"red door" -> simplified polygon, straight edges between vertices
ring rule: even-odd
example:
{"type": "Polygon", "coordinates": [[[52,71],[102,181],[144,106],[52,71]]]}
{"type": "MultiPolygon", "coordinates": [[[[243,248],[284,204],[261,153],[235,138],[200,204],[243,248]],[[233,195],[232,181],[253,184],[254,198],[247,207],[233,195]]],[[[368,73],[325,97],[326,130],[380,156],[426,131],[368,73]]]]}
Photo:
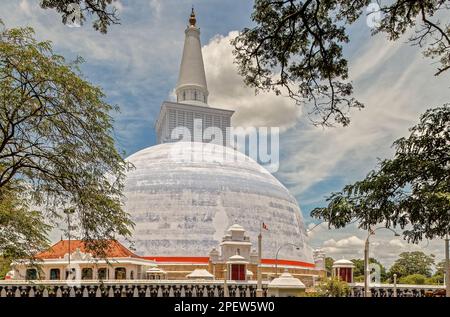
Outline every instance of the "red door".
{"type": "Polygon", "coordinates": [[[243,264],[233,264],[232,266],[231,279],[234,280],[245,280],[245,265],[243,264]]]}
{"type": "Polygon", "coordinates": [[[351,283],[351,268],[340,268],[340,278],[341,280],[346,282],[351,283]]]}

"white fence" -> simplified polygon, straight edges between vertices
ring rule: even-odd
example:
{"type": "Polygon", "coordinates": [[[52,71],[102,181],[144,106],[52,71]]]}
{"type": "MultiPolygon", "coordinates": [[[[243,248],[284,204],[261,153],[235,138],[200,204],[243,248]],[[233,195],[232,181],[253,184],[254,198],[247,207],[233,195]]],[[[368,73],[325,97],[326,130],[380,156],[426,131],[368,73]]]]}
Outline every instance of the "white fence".
{"type": "MultiPolygon", "coordinates": [[[[380,284],[376,285],[370,285],[371,297],[393,297],[396,290],[397,297],[419,297],[436,296],[440,296],[445,295],[445,287],[441,285],[420,285],[398,284],[395,287],[394,284],[380,284]]],[[[350,297],[364,297],[364,287],[363,283],[353,283],[355,284],[350,284],[351,292],[350,297]]]]}
{"type": "MultiPolygon", "coordinates": [[[[75,280],[68,283],[66,281],[27,281],[8,280],[4,281],[0,281],[0,297],[224,297],[224,282],[219,280],[209,281],[181,281],[167,280],[155,281],[144,280],[102,281],[79,281],[77,285],[75,280]]],[[[256,292],[257,286],[255,281],[241,282],[227,281],[228,293],[230,297],[256,297],[256,292]]],[[[267,284],[263,283],[263,292],[265,297],[267,290],[267,284]]]]}
{"type": "MultiPolygon", "coordinates": [[[[0,282],[0,297],[224,297],[224,281],[220,280],[205,281],[175,280],[144,280],[84,281],[60,281],[48,280],[30,281],[6,280],[0,282]]],[[[446,293],[444,286],[430,285],[414,285],[398,284],[395,288],[393,284],[379,284],[370,287],[372,297],[393,297],[396,288],[397,297],[412,297],[441,296],[446,293]]],[[[230,297],[256,297],[256,281],[239,282],[235,281],[227,281],[228,293],[230,297]]],[[[364,297],[364,286],[358,282],[350,285],[350,297],[364,297]]],[[[267,296],[267,282],[263,282],[263,296],[267,296]]]]}

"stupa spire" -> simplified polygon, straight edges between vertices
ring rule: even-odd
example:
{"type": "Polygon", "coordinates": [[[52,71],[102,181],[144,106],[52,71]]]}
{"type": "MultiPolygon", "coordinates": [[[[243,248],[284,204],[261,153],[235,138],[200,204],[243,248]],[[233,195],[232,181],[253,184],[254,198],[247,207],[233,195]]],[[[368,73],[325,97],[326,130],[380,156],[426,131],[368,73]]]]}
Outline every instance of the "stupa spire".
{"type": "Polygon", "coordinates": [[[191,16],[190,14],[189,23],[190,21],[190,26],[194,26],[195,28],[196,24],[196,18],[194,10],[194,7],[192,7],[191,16]]]}
{"type": "Polygon", "coordinates": [[[196,25],[197,21],[194,9],[193,7],[189,19],[189,24],[185,31],[185,40],[178,81],[176,89],[177,102],[207,106],[208,91],[201,48],[200,35],[200,30],[196,25]]]}

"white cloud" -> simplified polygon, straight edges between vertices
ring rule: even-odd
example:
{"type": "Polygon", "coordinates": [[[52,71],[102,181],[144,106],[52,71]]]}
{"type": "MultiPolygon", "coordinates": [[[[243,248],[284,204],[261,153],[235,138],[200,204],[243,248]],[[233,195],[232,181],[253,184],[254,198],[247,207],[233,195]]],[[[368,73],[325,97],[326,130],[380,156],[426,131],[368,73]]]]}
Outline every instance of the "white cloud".
{"type": "Polygon", "coordinates": [[[155,10],[158,15],[161,10],[161,1],[159,0],[150,0],[149,3],[150,7],[154,10],[155,10]]]}
{"type": "Polygon", "coordinates": [[[293,126],[301,114],[301,108],[296,105],[293,101],[287,98],[278,96],[272,93],[267,93],[261,92],[256,95],[254,89],[245,86],[242,77],[238,74],[237,69],[232,52],[233,48],[229,41],[238,35],[238,31],[233,31],[225,36],[217,36],[210,40],[208,44],[203,47],[203,53],[208,84],[208,88],[210,92],[209,103],[213,106],[226,108],[237,111],[233,117],[233,126],[253,126],[280,127],[281,131],[293,126]]]}
{"type": "Polygon", "coordinates": [[[332,239],[325,241],[323,244],[324,247],[343,248],[349,248],[360,247],[364,245],[364,241],[355,236],[350,236],[350,237],[336,241],[337,240],[332,239]]]}
{"type": "Polygon", "coordinates": [[[25,15],[30,16],[31,14],[31,8],[29,2],[28,4],[28,0],[21,0],[19,6],[20,9],[25,15]]]}
{"type": "MultiPolygon", "coordinates": [[[[364,46],[350,63],[351,74],[355,76],[354,86],[357,97],[366,104],[366,109],[352,113],[352,123],[349,127],[325,129],[315,128],[302,121],[294,128],[289,130],[281,136],[281,150],[284,154],[280,163],[280,171],[276,174],[298,199],[301,206],[304,204],[320,206],[324,203],[322,198],[342,189],[343,185],[350,183],[362,178],[372,169],[376,167],[377,159],[391,156],[393,151],[391,144],[397,138],[408,135],[408,128],[416,124],[420,115],[427,109],[448,102],[448,85],[450,73],[437,77],[433,76],[434,68],[416,47],[411,48],[402,42],[391,44],[382,40],[371,38],[370,42],[364,46]]],[[[371,254],[390,266],[402,251],[422,250],[426,253],[432,253],[441,258],[443,254],[443,241],[437,240],[413,245],[401,239],[393,239],[390,233],[378,232],[375,238],[371,238],[371,254]]],[[[330,239],[343,243],[350,237],[354,236],[364,240],[367,234],[353,225],[339,230],[329,230],[325,224],[311,232],[310,243],[316,247],[331,243],[330,239]]],[[[353,258],[362,256],[362,248],[344,248],[328,245],[326,250],[331,256],[353,258]]]]}
{"type": "Polygon", "coordinates": [[[397,239],[393,239],[389,241],[389,246],[401,248],[404,248],[405,246],[406,245],[399,240],[397,239]]]}
{"type": "Polygon", "coordinates": [[[367,105],[365,109],[353,112],[351,126],[344,128],[340,127],[323,129],[312,127],[308,122],[300,121],[295,128],[286,132],[281,138],[281,149],[288,159],[280,162],[280,171],[278,175],[285,183],[292,184],[290,188],[296,196],[301,195],[311,187],[332,177],[347,181],[363,177],[371,169],[375,167],[377,158],[388,157],[392,152],[391,144],[395,139],[408,134],[408,129],[418,121],[419,117],[427,108],[442,104],[447,101],[449,74],[437,78],[433,76],[434,69],[422,56],[419,50],[398,43],[394,46],[379,40],[373,40],[355,61],[349,61],[358,77],[354,84],[356,97],[367,105]],[[380,51],[381,58],[373,57],[380,51]]]}
{"type": "Polygon", "coordinates": [[[112,2],[112,5],[119,13],[123,12],[123,11],[125,8],[123,4],[120,0],[115,0],[117,1],[112,2]]]}
{"type": "MultiPolygon", "coordinates": [[[[20,26],[33,26],[38,40],[50,40],[56,53],[65,56],[69,62],[77,56],[82,56],[86,62],[81,68],[88,80],[101,86],[111,102],[120,106],[122,112],[116,117],[115,130],[119,145],[128,148],[133,146],[144,130],[149,134],[160,104],[170,91],[167,86],[173,87],[178,70],[178,64],[182,49],[187,12],[182,12],[183,19],[173,16],[170,20],[170,27],[156,19],[158,10],[172,10],[166,7],[180,4],[155,1],[152,6],[147,2],[127,3],[126,7],[122,1],[114,3],[120,12],[121,25],[111,25],[106,35],[99,33],[92,28],[90,16],[80,28],[68,28],[61,23],[61,15],[52,9],[43,10],[39,5],[39,1],[24,1],[20,3],[15,1],[6,1],[1,4],[2,10],[12,13],[2,18],[8,28],[20,26]],[[25,12],[33,12],[29,16],[25,12]]],[[[186,4],[187,9],[191,6],[186,4]]]]}
{"type": "Polygon", "coordinates": [[[381,36],[374,37],[370,37],[369,41],[356,52],[357,56],[359,50],[360,54],[357,59],[353,61],[349,66],[349,71],[350,77],[354,82],[364,77],[369,75],[383,64],[388,63],[389,59],[405,44],[393,41],[387,41],[385,37],[381,36]]]}

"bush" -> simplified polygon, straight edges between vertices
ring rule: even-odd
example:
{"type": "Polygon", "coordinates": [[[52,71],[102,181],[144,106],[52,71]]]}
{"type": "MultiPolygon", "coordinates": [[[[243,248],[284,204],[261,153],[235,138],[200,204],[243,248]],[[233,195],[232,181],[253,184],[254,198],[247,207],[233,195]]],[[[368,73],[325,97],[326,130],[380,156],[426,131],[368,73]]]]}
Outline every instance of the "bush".
{"type": "Polygon", "coordinates": [[[410,275],[403,277],[400,278],[399,281],[400,284],[409,284],[422,285],[426,284],[427,279],[426,276],[425,276],[421,274],[413,274],[411,275],[410,275]]]}
{"type": "Polygon", "coordinates": [[[347,283],[337,278],[328,278],[319,284],[317,292],[320,296],[325,297],[345,297],[349,295],[350,291],[350,289],[347,283]]]}
{"type": "Polygon", "coordinates": [[[437,274],[431,277],[426,280],[426,284],[431,285],[442,285],[446,282],[444,280],[444,276],[445,275],[437,274]]]}
{"type": "Polygon", "coordinates": [[[354,282],[364,282],[364,276],[362,275],[360,276],[355,276],[354,278],[354,282]]]}

